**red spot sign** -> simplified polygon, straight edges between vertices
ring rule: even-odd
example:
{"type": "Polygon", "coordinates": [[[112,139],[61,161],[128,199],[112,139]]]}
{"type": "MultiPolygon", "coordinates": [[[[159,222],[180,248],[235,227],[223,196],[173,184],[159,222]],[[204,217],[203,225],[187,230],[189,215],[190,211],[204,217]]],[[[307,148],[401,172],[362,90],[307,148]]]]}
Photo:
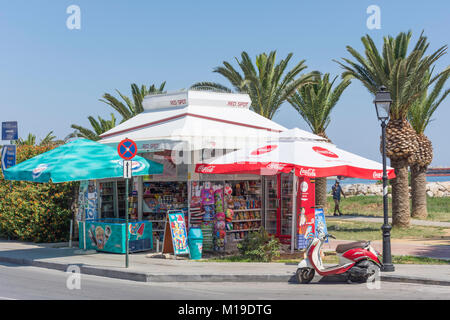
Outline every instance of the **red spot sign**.
{"type": "Polygon", "coordinates": [[[136,143],[132,140],[128,139],[123,139],[119,144],[117,150],[120,157],[125,160],[130,160],[136,156],[138,150],[137,147],[136,143]]]}

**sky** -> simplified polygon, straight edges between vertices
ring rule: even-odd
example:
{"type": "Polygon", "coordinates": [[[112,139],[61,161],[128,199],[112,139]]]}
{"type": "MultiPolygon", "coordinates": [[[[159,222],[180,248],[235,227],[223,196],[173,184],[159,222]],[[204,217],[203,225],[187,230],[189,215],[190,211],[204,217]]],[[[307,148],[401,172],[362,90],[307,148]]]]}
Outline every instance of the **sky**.
{"type": "MultiPolygon", "coordinates": [[[[277,59],[282,59],[292,52],[291,67],[300,60],[306,60],[307,71],[318,70],[338,77],[343,69],[332,59],[351,58],[346,49],[347,44],[362,52],[361,37],[368,33],[380,48],[384,36],[410,30],[414,33],[410,47],[415,43],[422,29],[430,42],[429,52],[449,43],[450,1],[383,1],[379,0],[313,1],[263,1],[211,1],[78,0],[0,1],[0,121],[19,121],[19,136],[26,137],[31,131],[40,141],[51,130],[59,138],[63,138],[73,131],[71,123],[90,127],[87,116],[108,118],[113,109],[99,100],[105,92],[117,95],[115,89],[130,96],[130,84],[158,84],[166,80],[166,89],[172,91],[187,88],[197,81],[213,81],[229,86],[227,80],[212,71],[226,60],[236,66],[234,58],[246,51],[253,58],[259,53],[277,50],[277,59]],[[66,9],[73,4],[80,8],[80,29],[69,29],[65,23],[70,16],[66,9]],[[380,9],[380,29],[368,29],[367,24],[369,5],[377,5],[380,9]]],[[[379,149],[380,125],[376,117],[372,95],[355,79],[344,93],[332,113],[327,135],[340,148],[374,160],[381,160],[379,149]]],[[[450,97],[442,103],[425,133],[433,141],[434,155],[432,166],[450,166],[449,132],[447,127],[450,117],[450,97]]],[[[289,104],[285,102],[272,120],[288,128],[298,127],[310,131],[307,125],[289,104]]],[[[450,57],[447,53],[436,65],[436,70],[442,70],[450,64],[450,57]]]]}

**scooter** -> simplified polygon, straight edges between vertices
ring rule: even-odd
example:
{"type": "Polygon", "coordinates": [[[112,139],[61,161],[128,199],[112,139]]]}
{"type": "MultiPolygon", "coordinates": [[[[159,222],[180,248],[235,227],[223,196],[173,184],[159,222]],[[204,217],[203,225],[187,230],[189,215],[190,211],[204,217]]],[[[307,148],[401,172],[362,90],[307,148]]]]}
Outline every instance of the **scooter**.
{"type": "Polygon", "coordinates": [[[381,259],[381,255],[370,245],[370,241],[361,241],[345,244],[341,244],[336,247],[336,252],[339,258],[339,264],[331,267],[324,267],[321,258],[320,253],[323,243],[329,238],[337,239],[330,234],[319,233],[318,237],[314,238],[306,249],[306,257],[298,264],[298,268],[296,273],[299,283],[310,283],[316,272],[321,276],[326,276],[342,274],[347,276],[347,281],[352,282],[366,282],[372,276],[379,271],[382,266],[381,259]]]}

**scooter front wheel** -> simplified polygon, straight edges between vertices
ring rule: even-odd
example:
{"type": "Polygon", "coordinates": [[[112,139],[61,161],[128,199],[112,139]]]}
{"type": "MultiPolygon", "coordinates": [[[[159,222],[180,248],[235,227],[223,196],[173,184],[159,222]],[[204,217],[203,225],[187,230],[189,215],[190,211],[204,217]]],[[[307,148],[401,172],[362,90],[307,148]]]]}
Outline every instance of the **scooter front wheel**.
{"type": "Polygon", "coordinates": [[[299,283],[307,284],[307,283],[311,282],[314,277],[315,273],[315,270],[312,268],[300,268],[298,269],[297,270],[296,275],[299,283]]]}

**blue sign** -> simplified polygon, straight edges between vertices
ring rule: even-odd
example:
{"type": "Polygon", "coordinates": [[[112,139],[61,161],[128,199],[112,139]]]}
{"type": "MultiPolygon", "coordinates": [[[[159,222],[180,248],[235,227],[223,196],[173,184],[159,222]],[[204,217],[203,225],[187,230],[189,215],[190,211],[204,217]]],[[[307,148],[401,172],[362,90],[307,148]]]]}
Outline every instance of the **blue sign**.
{"type": "MultiPolygon", "coordinates": [[[[315,229],[316,237],[319,237],[319,234],[324,234],[326,235],[328,233],[325,219],[324,210],[322,209],[315,209],[315,229]]],[[[327,238],[325,242],[328,243],[328,239],[327,238]]]]}
{"type": "Polygon", "coordinates": [[[16,145],[4,145],[1,150],[1,165],[2,171],[3,171],[8,168],[14,166],[16,163],[16,145]]]}
{"type": "Polygon", "coordinates": [[[18,126],[17,121],[11,121],[7,122],[2,122],[2,140],[18,140],[18,126]]]}

